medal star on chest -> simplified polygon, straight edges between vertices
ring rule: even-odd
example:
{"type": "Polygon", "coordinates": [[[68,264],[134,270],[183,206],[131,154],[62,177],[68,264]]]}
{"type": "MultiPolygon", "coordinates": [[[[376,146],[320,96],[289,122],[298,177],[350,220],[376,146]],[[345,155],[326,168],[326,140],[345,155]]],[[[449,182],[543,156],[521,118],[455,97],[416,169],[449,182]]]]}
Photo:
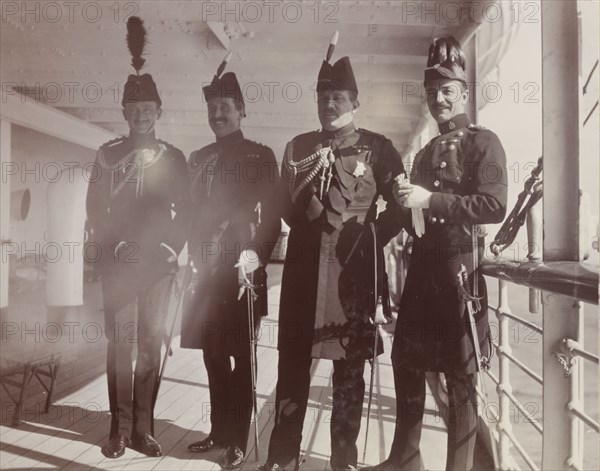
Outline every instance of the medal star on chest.
{"type": "Polygon", "coordinates": [[[353,175],[355,178],[363,177],[366,171],[366,167],[364,162],[360,161],[358,161],[354,170],[353,175]]]}

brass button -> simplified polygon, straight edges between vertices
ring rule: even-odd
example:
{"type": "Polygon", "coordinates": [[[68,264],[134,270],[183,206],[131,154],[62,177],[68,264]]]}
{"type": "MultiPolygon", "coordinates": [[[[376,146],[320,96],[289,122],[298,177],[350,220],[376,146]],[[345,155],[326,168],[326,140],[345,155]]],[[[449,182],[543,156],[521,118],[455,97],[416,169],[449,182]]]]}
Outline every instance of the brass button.
{"type": "Polygon", "coordinates": [[[437,218],[436,217],[432,217],[431,220],[432,223],[436,223],[437,222],[437,218]]]}
{"type": "Polygon", "coordinates": [[[441,217],[439,221],[441,223],[439,224],[444,224],[445,222],[446,221],[442,218],[441,217]]]}
{"type": "Polygon", "coordinates": [[[440,164],[440,168],[442,168],[442,169],[446,167],[447,165],[448,164],[444,161],[443,160],[440,164]]]}
{"type": "Polygon", "coordinates": [[[459,131],[457,134],[458,137],[460,137],[464,136],[464,132],[463,131],[459,131]]]}
{"type": "Polygon", "coordinates": [[[437,187],[441,186],[440,185],[440,181],[439,180],[435,180],[434,182],[434,186],[437,187]]]}
{"type": "Polygon", "coordinates": [[[441,145],[446,144],[446,140],[443,140],[439,141],[439,144],[441,145]]]}
{"type": "Polygon", "coordinates": [[[450,151],[451,150],[455,150],[456,148],[457,147],[453,144],[452,144],[448,147],[450,151]]]}

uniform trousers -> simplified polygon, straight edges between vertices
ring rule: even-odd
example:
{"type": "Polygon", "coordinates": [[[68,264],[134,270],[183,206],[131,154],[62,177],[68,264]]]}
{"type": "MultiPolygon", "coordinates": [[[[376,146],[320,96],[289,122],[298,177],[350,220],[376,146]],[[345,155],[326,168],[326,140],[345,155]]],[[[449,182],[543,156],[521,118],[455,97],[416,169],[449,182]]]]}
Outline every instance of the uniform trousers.
{"type": "MultiPolygon", "coordinates": [[[[287,470],[298,468],[303,426],[306,413],[310,387],[310,371],[312,359],[309,355],[300,355],[296,352],[279,351],[278,376],[276,391],[276,409],[275,424],[269,441],[268,461],[283,467],[287,470]]],[[[343,360],[334,360],[332,381],[333,389],[333,400],[330,429],[331,443],[331,467],[334,471],[344,469],[349,465],[356,467],[358,452],[356,443],[360,427],[365,389],[364,374],[365,358],[343,360]]]]}
{"type": "Polygon", "coordinates": [[[208,376],[210,403],[211,438],[215,443],[225,446],[236,446],[245,453],[253,410],[252,371],[250,356],[239,355],[233,356],[234,364],[232,368],[231,356],[226,353],[203,350],[204,361],[208,376]]]}
{"type": "Polygon", "coordinates": [[[103,278],[103,291],[105,311],[106,335],[108,339],[107,360],[107,374],[111,420],[110,438],[120,435],[132,439],[139,438],[148,433],[153,434],[153,411],[161,358],[161,346],[165,332],[165,323],[167,312],[167,304],[173,275],[168,274],[162,277],[152,286],[139,292],[134,299],[124,303],[116,302],[112,294],[124,291],[111,285],[115,281],[103,278]],[[137,345],[137,358],[134,372],[132,365],[134,345],[137,345]]]}
{"type": "MultiPolygon", "coordinates": [[[[420,443],[425,401],[425,371],[408,369],[395,364],[393,369],[396,395],[396,422],[394,439],[387,463],[402,471],[423,470],[420,448],[420,443]]],[[[446,470],[467,471],[472,469],[477,429],[476,391],[476,374],[460,375],[446,373],[449,402],[448,419],[447,423],[448,437],[446,470]]]]}

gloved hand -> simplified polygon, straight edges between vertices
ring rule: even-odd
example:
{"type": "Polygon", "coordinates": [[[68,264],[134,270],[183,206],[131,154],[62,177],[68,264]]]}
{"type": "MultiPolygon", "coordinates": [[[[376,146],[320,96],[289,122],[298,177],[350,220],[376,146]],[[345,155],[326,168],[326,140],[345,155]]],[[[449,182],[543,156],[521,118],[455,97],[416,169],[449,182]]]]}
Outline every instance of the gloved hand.
{"type": "Polygon", "coordinates": [[[238,262],[233,266],[238,269],[238,280],[240,287],[238,294],[238,301],[242,297],[244,290],[244,286],[251,283],[247,275],[253,273],[260,265],[260,261],[258,255],[254,249],[244,249],[241,253],[238,262]]]}
{"type": "Polygon", "coordinates": [[[417,208],[424,209],[428,208],[431,196],[431,192],[417,185],[413,185],[407,181],[400,182],[396,181],[393,187],[393,195],[397,202],[407,208],[417,208]]]}

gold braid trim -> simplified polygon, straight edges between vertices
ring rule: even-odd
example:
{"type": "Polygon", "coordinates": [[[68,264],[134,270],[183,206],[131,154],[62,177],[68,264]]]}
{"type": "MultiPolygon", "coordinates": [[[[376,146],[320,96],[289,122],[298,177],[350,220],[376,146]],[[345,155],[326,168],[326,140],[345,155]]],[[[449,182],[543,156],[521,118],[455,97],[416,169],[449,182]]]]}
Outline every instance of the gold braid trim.
{"type": "Polygon", "coordinates": [[[131,183],[134,176],[139,173],[136,183],[137,185],[136,196],[141,195],[143,183],[143,170],[155,164],[162,156],[166,148],[163,144],[159,144],[159,153],[147,152],[150,149],[135,149],[129,153],[112,166],[107,165],[102,153],[102,157],[106,166],[113,172],[122,165],[127,171],[122,181],[111,192],[111,198],[115,198],[120,193],[127,183],[131,183]]]}
{"type": "Polygon", "coordinates": [[[322,148],[309,156],[297,162],[293,161],[293,150],[294,144],[292,140],[288,145],[285,155],[284,162],[286,169],[292,173],[292,177],[290,181],[291,201],[295,203],[299,195],[305,187],[309,185],[317,175],[322,168],[328,169],[332,164],[334,159],[331,147],[322,148]],[[294,188],[297,174],[308,171],[310,168],[310,171],[298,185],[296,188],[294,188]]]}

